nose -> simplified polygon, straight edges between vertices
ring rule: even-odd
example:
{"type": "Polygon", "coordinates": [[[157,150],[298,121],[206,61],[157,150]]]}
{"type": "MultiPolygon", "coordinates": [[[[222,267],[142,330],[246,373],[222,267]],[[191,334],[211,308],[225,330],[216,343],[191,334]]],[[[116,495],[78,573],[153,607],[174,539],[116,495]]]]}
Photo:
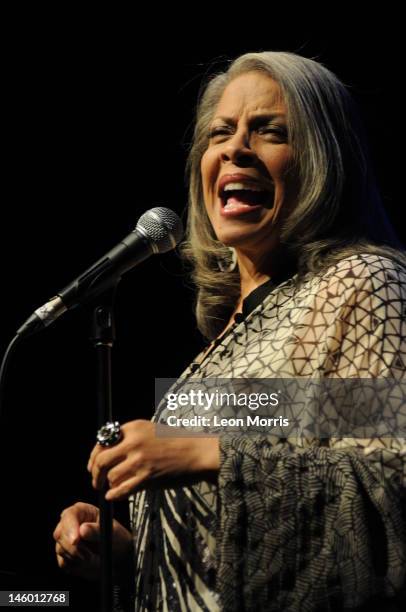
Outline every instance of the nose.
{"type": "Polygon", "coordinates": [[[254,163],[256,156],[249,143],[247,135],[243,133],[236,133],[234,135],[225,141],[220,153],[221,161],[224,162],[231,162],[238,166],[245,167],[250,166],[254,163]]]}

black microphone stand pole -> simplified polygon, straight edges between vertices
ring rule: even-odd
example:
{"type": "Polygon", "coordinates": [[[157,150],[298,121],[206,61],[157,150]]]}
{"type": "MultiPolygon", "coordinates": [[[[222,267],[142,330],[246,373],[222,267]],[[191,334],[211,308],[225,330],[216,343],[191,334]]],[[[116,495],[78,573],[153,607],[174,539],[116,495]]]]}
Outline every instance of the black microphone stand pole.
{"type": "MultiPolygon", "coordinates": [[[[92,333],[91,340],[97,354],[97,393],[98,415],[98,428],[102,427],[106,422],[113,420],[112,413],[112,384],[111,353],[115,338],[114,303],[116,285],[103,294],[98,300],[98,304],[93,310],[92,333]]],[[[108,483],[105,483],[99,494],[100,526],[101,582],[101,612],[113,612],[113,575],[112,542],[113,504],[105,499],[105,495],[108,489],[108,483]]]]}

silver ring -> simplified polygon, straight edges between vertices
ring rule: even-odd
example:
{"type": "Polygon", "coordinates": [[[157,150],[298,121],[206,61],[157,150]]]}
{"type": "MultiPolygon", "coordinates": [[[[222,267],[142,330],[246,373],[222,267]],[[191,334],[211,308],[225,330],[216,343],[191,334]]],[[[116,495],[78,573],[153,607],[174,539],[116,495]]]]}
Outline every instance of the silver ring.
{"type": "Polygon", "coordinates": [[[105,447],[109,447],[114,445],[118,443],[122,438],[122,434],[119,422],[115,421],[116,422],[107,422],[98,430],[97,435],[97,441],[101,446],[105,447]]]}

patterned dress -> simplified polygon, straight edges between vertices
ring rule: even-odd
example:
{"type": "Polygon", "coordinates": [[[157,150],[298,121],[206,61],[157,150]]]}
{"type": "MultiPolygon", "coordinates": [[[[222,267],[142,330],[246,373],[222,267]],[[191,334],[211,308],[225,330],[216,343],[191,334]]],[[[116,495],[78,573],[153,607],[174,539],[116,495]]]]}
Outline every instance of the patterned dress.
{"type": "MultiPolygon", "coordinates": [[[[324,441],[303,438],[275,440],[267,436],[220,436],[221,465],[217,485],[204,482],[192,486],[139,492],[130,501],[135,548],[136,610],[192,611],[241,610],[262,610],[291,612],[354,609],[371,600],[384,602],[380,610],[395,610],[404,596],[406,573],[406,543],[403,498],[406,482],[406,447],[404,438],[335,438],[324,441]]],[[[293,277],[276,286],[269,282],[256,289],[244,302],[243,314],[236,317],[235,323],[202,359],[203,352],[185,371],[179,379],[216,377],[231,378],[337,378],[406,377],[406,269],[386,257],[370,254],[348,256],[317,276],[308,276],[298,288],[293,277]]]]}

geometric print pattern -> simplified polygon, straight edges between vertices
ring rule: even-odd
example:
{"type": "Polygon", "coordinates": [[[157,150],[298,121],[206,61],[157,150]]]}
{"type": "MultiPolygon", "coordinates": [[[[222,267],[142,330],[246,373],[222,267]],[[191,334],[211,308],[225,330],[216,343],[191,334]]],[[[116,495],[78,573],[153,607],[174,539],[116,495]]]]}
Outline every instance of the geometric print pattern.
{"type": "MultiPolygon", "coordinates": [[[[136,610],[259,610],[310,611],[355,608],[370,600],[388,602],[403,601],[406,571],[406,534],[402,515],[406,485],[406,446],[404,438],[360,439],[353,438],[274,440],[265,435],[247,437],[227,434],[220,437],[221,464],[217,486],[203,481],[190,487],[138,492],[130,501],[135,550],[136,610]]],[[[390,259],[372,253],[348,256],[318,275],[305,277],[299,286],[296,275],[270,290],[268,294],[243,320],[239,320],[207,351],[203,351],[178,379],[182,381],[192,378],[347,378],[406,377],[406,269],[390,259]]]]}

